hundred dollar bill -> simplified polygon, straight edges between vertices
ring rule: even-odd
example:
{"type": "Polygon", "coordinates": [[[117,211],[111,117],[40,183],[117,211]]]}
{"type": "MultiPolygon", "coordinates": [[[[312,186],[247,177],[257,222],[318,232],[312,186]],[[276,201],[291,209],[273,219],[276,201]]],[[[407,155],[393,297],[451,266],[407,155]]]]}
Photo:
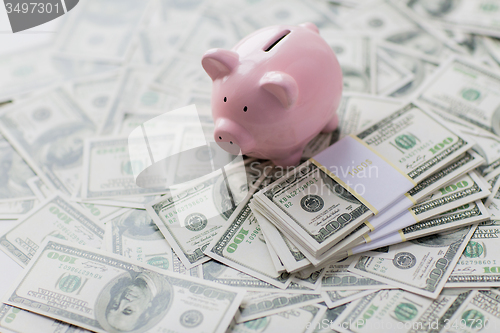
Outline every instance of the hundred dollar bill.
{"type": "Polygon", "coordinates": [[[446,319],[443,327],[446,332],[465,332],[469,333],[481,331],[488,332],[495,332],[500,325],[500,317],[499,313],[500,309],[500,293],[495,290],[473,290],[461,304],[451,317],[446,319]]]}
{"type": "Polygon", "coordinates": [[[16,200],[10,201],[0,202],[0,220],[18,219],[35,207],[39,202],[39,200],[35,198],[35,199],[16,200]]]}
{"type": "Polygon", "coordinates": [[[449,125],[468,136],[476,142],[476,144],[473,149],[481,155],[485,159],[485,163],[478,168],[479,173],[488,180],[495,175],[499,174],[500,170],[499,168],[500,164],[500,137],[484,129],[456,116],[449,113],[443,113],[436,109],[436,113],[449,125]]]}
{"type": "Polygon", "coordinates": [[[372,290],[387,289],[391,286],[377,280],[359,275],[355,273],[348,271],[348,268],[354,259],[354,257],[349,257],[330,265],[325,268],[325,274],[322,279],[321,284],[321,291],[349,291],[372,290]]]}
{"type": "Polygon", "coordinates": [[[33,332],[56,333],[90,333],[90,331],[69,324],[24,310],[3,304],[0,304],[0,328],[3,333],[29,333],[33,332]]]}
{"type": "Polygon", "coordinates": [[[409,97],[415,90],[417,90],[434,71],[438,67],[439,63],[425,57],[423,57],[409,50],[394,47],[394,44],[379,42],[378,45],[379,49],[385,53],[389,58],[391,62],[403,67],[410,71],[413,75],[413,79],[408,83],[390,94],[389,96],[397,98],[409,97]]]}
{"type": "Polygon", "coordinates": [[[446,38],[444,34],[424,20],[419,19],[414,13],[403,5],[396,4],[394,1],[386,0],[381,0],[366,3],[357,10],[345,16],[340,19],[340,24],[342,28],[350,31],[356,31],[370,34],[401,49],[406,49],[432,60],[438,61],[447,57],[453,53],[459,51],[459,47],[452,41],[446,38]]]}
{"type": "Polygon", "coordinates": [[[496,134],[500,134],[500,127],[498,119],[500,119],[500,96],[496,93],[500,87],[500,74],[488,68],[469,60],[460,58],[452,58],[442,64],[439,68],[428,80],[425,85],[416,93],[416,99],[424,104],[428,105],[439,111],[449,113],[486,130],[496,134]]]}
{"type": "Polygon", "coordinates": [[[238,324],[232,323],[229,327],[227,333],[252,333],[257,331],[261,333],[270,333],[285,330],[283,331],[302,333],[311,333],[318,323],[326,311],[325,307],[319,304],[314,304],[280,312],[276,314],[264,317],[238,324]]]}
{"type": "Polygon", "coordinates": [[[248,203],[252,197],[254,192],[267,175],[263,174],[256,182],[254,187],[241,202],[229,218],[227,224],[219,230],[217,235],[203,252],[208,256],[227,265],[278,287],[285,289],[291,281],[289,273],[279,273],[275,267],[270,254],[261,228],[248,203]]]}
{"type": "Polygon", "coordinates": [[[384,236],[370,241],[365,244],[361,244],[350,249],[343,253],[340,257],[348,255],[356,254],[395,244],[446,231],[448,232],[454,229],[473,224],[483,222],[491,217],[481,201],[478,201],[466,204],[450,211],[395,231],[384,236]]]}
{"type": "Polygon", "coordinates": [[[40,94],[4,109],[0,114],[0,130],[42,181],[53,189],[57,189],[68,195],[75,191],[80,178],[84,138],[95,135],[96,126],[63,88],[56,88],[40,94]]]}
{"type": "Polygon", "coordinates": [[[166,195],[153,202],[146,205],[146,209],[151,216],[170,245],[188,270],[211,259],[203,253],[219,230],[227,221],[236,208],[245,198],[249,191],[249,186],[255,182],[262,174],[262,170],[258,169],[251,162],[247,162],[246,167],[240,163],[224,169],[216,171],[198,181],[190,183],[189,187],[172,190],[166,195]]]}
{"type": "Polygon", "coordinates": [[[93,0],[80,4],[75,14],[68,19],[63,26],[56,42],[58,51],[65,54],[80,57],[121,62],[125,60],[133,39],[149,2],[145,1],[138,2],[131,0],[124,1],[114,0],[106,0],[105,4],[93,0]],[[127,17],[126,21],[118,17],[127,17]],[[113,16],[117,19],[108,19],[113,16]]]}
{"type": "Polygon", "coordinates": [[[47,236],[51,236],[70,241],[78,244],[96,248],[100,248],[104,235],[104,225],[95,221],[84,212],[81,208],[77,207],[73,204],[61,194],[54,194],[39,205],[10,230],[5,233],[0,239],[0,249],[22,266],[26,266],[35,255],[39,249],[40,245],[47,236]]]}
{"type": "Polygon", "coordinates": [[[357,299],[365,296],[375,292],[374,290],[350,290],[342,291],[321,291],[321,294],[327,306],[331,309],[353,301],[357,299]]]}
{"type": "Polygon", "coordinates": [[[4,138],[0,135],[0,202],[7,200],[8,201],[15,199],[33,199],[35,195],[26,182],[35,175],[31,169],[22,158],[4,138]]]}
{"type": "MultiPolygon", "coordinates": [[[[132,165],[144,163],[142,160],[131,160],[128,147],[128,138],[92,138],[85,141],[83,161],[84,167],[82,181],[82,200],[93,199],[111,198],[125,196],[136,196],[157,194],[168,191],[165,187],[149,188],[143,188],[136,185],[133,169],[140,167],[132,165]],[[106,168],[102,168],[105,164],[106,168]]],[[[167,146],[165,152],[166,156],[176,149],[176,140],[179,137],[174,133],[168,132],[162,139],[167,146]],[[170,147],[170,151],[166,150],[170,147]]]]}
{"type": "Polygon", "coordinates": [[[124,331],[172,330],[181,331],[198,326],[209,332],[224,332],[242,300],[243,292],[230,287],[215,284],[199,279],[172,273],[135,262],[125,260],[123,257],[62,241],[48,240],[41,245],[39,253],[24,272],[19,281],[6,295],[4,302],[9,305],[17,307],[87,329],[95,332],[124,331]]]}
{"type": "Polygon", "coordinates": [[[337,316],[332,328],[344,332],[406,332],[411,333],[422,332],[438,332],[443,328],[442,324],[449,314],[450,308],[453,312],[453,307],[458,305],[457,300],[460,296],[456,294],[443,293],[435,300],[428,299],[399,289],[400,290],[384,290],[365,296],[359,300],[347,305],[337,316]]]}
{"type": "Polygon", "coordinates": [[[467,287],[471,288],[478,287],[496,287],[500,286],[500,261],[498,261],[500,238],[499,240],[500,230],[500,221],[487,221],[480,224],[477,228],[462,254],[447,282],[445,288],[456,287],[467,287]]]}
{"type": "Polygon", "coordinates": [[[416,13],[444,27],[470,33],[500,37],[500,27],[498,23],[498,12],[499,6],[496,0],[483,1],[478,0],[462,1],[453,0],[449,2],[434,2],[430,3],[424,0],[405,0],[408,6],[416,13]]]}
{"type": "MultiPolygon", "coordinates": [[[[489,195],[488,185],[473,171],[456,179],[442,187],[437,191],[426,197],[423,201],[403,212],[380,228],[366,234],[365,238],[367,242],[380,239],[396,231],[410,226],[430,218],[467,204],[474,205],[474,201],[482,199],[489,195]]],[[[489,215],[483,210],[483,216],[487,217],[489,215]]]]}
{"type": "Polygon", "coordinates": [[[263,215],[258,210],[254,205],[250,204],[249,205],[260,226],[265,237],[269,240],[268,247],[271,247],[276,253],[283,264],[287,272],[295,272],[302,270],[306,267],[311,265],[310,261],[306,258],[302,252],[281,232],[263,215]]]}
{"type": "Polygon", "coordinates": [[[411,82],[415,76],[408,68],[392,60],[390,56],[380,48],[376,48],[377,62],[376,73],[377,80],[376,84],[377,86],[376,91],[378,95],[387,96],[397,91],[411,82]]]}
{"type": "Polygon", "coordinates": [[[118,86],[121,72],[115,70],[87,77],[73,81],[71,85],[71,90],[75,99],[82,107],[90,118],[95,124],[99,124],[103,123],[106,117],[113,97],[118,86]]]}
{"type": "Polygon", "coordinates": [[[239,311],[235,317],[235,321],[238,323],[246,322],[258,318],[264,317],[284,311],[308,305],[315,304],[323,301],[321,294],[301,294],[281,292],[251,292],[246,295],[244,300],[241,305],[239,311]]]}
{"type": "Polygon", "coordinates": [[[202,277],[197,267],[187,270],[163,236],[154,222],[145,210],[133,209],[135,210],[127,210],[125,213],[110,220],[106,224],[106,232],[105,236],[106,248],[108,251],[172,272],[184,274],[196,277],[202,277]]]}
{"type": "Polygon", "coordinates": [[[364,128],[389,115],[402,106],[403,103],[399,100],[391,98],[377,96],[365,94],[349,93],[348,92],[343,94],[341,102],[337,112],[339,119],[340,138],[342,138],[353,133],[357,133],[364,128]]]}
{"type": "MultiPolygon", "coordinates": [[[[406,210],[406,214],[410,213],[409,210],[413,205],[427,198],[431,192],[438,190],[442,186],[460,177],[463,173],[468,172],[481,164],[484,160],[477,153],[470,151],[459,157],[454,161],[445,167],[425,179],[412,189],[405,194],[405,197],[385,210],[361,225],[329,250],[324,256],[331,255],[340,251],[344,252],[356,246],[372,241],[372,236],[369,232],[377,232],[395,218],[399,218],[399,215],[406,210]]],[[[464,193],[473,195],[482,193],[484,191],[471,191],[464,193]]],[[[414,223],[415,219],[411,217],[408,222],[414,223]]],[[[485,186],[481,180],[481,189],[485,186]]],[[[441,195],[442,191],[436,194],[441,195]]],[[[454,186],[458,188],[454,183],[454,186]]]]}
{"type": "Polygon", "coordinates": [[[389,252],[383,256],[361,256],[355,259],[349,268],[352,272],[375,279],[417,294],[432,298],[437,298],[478,224],[416,239],[407,243],[397,244],[390,247],[389,252]]]}
{"type": "Polygon", "coordinates": [[[52,193],[51,189],[39,178],[39,177],[35,176],[27,180],[27,184],[35,195],[39,200],[43,200],[51,195],[52,193]]]}
{"type": "Polygon", "coordinates": [[[484,36],[483,39],[483,44],[489,53],[492,58],[500,65],[500,42],[498,39],[490,38],[484,36]]]}
{"type": "Polygon", "coordinates": [[[375,45],[369,37],[358,34],[341,33],[335,29],[322,29],[321,35],[332,49],[335,53],[342,69],[343,83],[343,91],[351,91],[375,94],[377,87],[377,77],[376,73],[377,67],[377,60],[375,50],[375,45]]]}
{"type": "MultiPolygon", "coordinates": [[[[256,193],[252,201],[259,211],[271,218],[271,222],[277,226],[289,239],[294,240],[296,246],[305,248],[311,255],[308,259],[312,260],[336,243],[357,227],[372,214],[368,207],[345,189],[334,179],[310,160],[277,181],[256,193]],[[316,194],[310,194],[313,189],[316,194]]],[[[367,128],[354,137],[384,157],[404,174],[417,183],[451,162],[473,145],[446,127],[440,122],[415,104],[409,104],[367,128]]],[[[351,170],[342,170],[347,174],[351,170]]],[[[369,177],[366,170],[365,177],[369,177]]],[[[303,253],[307,257],[309,253],[303,253]]]]}
{"type": "Polygon", "coordinates": [[[197,267],[202,267],[202,272],[203,279],[226,285],[245,289],[245,290],[249,291],[270,292],[268,291],[304,294],[317,294],[317,292],[294,282],[291,282],[288,286],[285,291],[273,285],[242,272],[225,265],[214,260],[210,260],[197,267]]]}

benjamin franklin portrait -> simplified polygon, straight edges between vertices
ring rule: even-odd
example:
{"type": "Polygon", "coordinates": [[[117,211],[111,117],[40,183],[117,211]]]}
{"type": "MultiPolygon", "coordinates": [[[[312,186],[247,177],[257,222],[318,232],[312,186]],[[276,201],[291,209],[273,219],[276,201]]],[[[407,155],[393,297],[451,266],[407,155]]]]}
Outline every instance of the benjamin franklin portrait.
{"type": "Polygon", "coordinates": [[[108,284],[100,294],[96,306],[96,313],[99,323],[106,330],[110,332],[129,332],[138,333],[147,331],[159,322],[167,314],[172,302],[172,288],[166,277],[154,272],[149,271],[137,272],[130,271],[117,277],[108,284]]]}

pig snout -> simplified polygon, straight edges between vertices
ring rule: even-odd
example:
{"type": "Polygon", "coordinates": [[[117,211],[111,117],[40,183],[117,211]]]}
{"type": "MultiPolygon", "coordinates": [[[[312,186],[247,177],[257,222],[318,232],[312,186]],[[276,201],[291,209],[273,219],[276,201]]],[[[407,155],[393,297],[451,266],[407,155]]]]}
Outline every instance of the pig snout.
{"type": "Polygon", "coordinates": [[[255,142],[253,138],[249,132],[243,127],[237,123],[229,119],[225,118],[221,118],[216,121],[215,127],[214,138],[221,148],[230,153],[236,155],[240,153],[240,148],[242,154],[246,154],[252,152],[255,147],[255,142]]]}

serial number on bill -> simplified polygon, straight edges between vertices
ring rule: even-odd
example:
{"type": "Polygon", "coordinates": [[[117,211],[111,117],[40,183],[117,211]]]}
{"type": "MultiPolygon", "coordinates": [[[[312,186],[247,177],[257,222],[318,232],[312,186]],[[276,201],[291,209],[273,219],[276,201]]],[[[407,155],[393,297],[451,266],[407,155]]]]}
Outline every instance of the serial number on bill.
{"type": "Polygon", "coordinates": [[[61,12],[62,13],[64,12],[62,8],[60,8],[59,3],[51,4],[53,3],[39,3],[33,2],[27,3],[13,3],[5,2],[6,10],[8,14],[15,13],[49,13],[49,14],[53,12],[57,13],[61,12]]]}

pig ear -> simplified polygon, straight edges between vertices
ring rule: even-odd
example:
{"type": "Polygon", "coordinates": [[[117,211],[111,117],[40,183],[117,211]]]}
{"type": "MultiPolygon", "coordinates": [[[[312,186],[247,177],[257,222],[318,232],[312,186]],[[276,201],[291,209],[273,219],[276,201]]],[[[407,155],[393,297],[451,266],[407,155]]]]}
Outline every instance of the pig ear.
{"type": "Polygon", "coordinates": [[[202,58],[202,65],[205,70],[210,77],[214,80],[220,77],[226,76],[239,65],[239,58],[237,53],[233,51],[221,49],[211,49],[204,54],[202,58]]]}
{"type": "Polygon", "coordinates": [[[267,72],[261,79],[259,83],[261,87],[275,96],[285,108],[289,108],[290,106],[296,102],[298,95],[298,87],[296,81],[289,75],[282,72],[274,71],[272,72],[267,72]]]}
{"type": "Polygon", "coordinates": [[[307,23],[303,23],[298,26],[300,26],[308,29],[314,32],[319,34],[319,30],[315,24],[310,22],[305,22],[307,23]]]}

